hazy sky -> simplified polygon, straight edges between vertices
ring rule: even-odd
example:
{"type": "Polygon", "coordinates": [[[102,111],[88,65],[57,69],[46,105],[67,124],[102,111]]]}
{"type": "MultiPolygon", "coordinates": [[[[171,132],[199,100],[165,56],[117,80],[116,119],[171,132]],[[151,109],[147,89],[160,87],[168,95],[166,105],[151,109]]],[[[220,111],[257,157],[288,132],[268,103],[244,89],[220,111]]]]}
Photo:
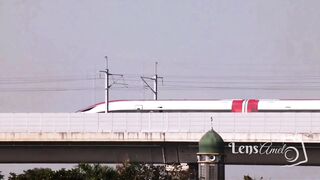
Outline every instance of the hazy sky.
{"type": "Polygon", "coordinates": [[[159,99],[202,99],[233,98],[319,98],[320,82],[320,38],[319,11],[320,1],[278,0],[258,1],[254,0],[238,1],[209,0],[195,1],[154,1],[142,0],[138,1],[72,0],[28,0],[0,0],[0,102],[0,112],[72,112],[96,102],[103,101],[103,80],[92,80],[99,77],[98,71],[104,69],[104,56],[109,55],[111,72],[125,74],[124,81],[128,84],[128,88],[118,85],[112,91],[111,99],[152,99],[150,91],[143,89],[143,85],[139,78],[142,75],[152,75],[155,60],[159,62],[158,74],[164,77],[164,83],[159,88],[159,99]]]}
{"type": "Polygon", "coordinates": [[[158,74],[164,77],[164,83],[160,86],[159,99],[208,99],[233,98],[320,98],[320,23],[320,0],[303,1],[299,0],[203,0],[199,1],[183,0],[168,1],[146,0],[127,1],[123,0],[53,0],[0,0],[0,112],[72,112],[97,102],[104,101],[103,82],[97,71],[104,69],[104,56],[109,56],[111,72],[125,74],[124,79],[115,79],[119,82],[128,83],[128,89],[120,85],[113,87],[111,99],[152,99],[152,94],[144,88],[138,77],[152,75],[155,60],[159,62],[158,74]]]}

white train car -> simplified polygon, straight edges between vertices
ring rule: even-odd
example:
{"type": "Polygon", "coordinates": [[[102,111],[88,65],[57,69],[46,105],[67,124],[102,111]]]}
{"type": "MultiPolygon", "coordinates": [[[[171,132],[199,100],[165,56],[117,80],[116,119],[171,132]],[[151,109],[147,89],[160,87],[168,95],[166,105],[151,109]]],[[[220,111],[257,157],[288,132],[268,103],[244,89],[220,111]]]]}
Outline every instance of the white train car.
{"type": "MultiPolygon", "coordinates": [[[[134,101],[129,100],[111,101],[109,103],[109,112],[238,112],[242,113],[259,112],[320,112],[320,100],[281,100],[277,99],[273,100],[267,99],[263,100],[251,99],[246,100],[240,99],[230,100],[160,100],[156,101],[152,100],[143,100],[145,101],[133,100],[134,101]]],[[[92,113],[104,113],[106,108],[105,103],[100,103],[79,111],[77,112],[92,113]]]]}
{"type": "Polygon", "coordinates": [[[261,112],[318,112],[316,111],[320,112],[320,100],[259,100],[258,107],[258,111],[261,112]]]}
{"type": "MultiPolygon", "coordinates": [[[[198,100],[165,101],[159,100],[161,101],[109,101],[109,112],[203,112],[207,111],[213,112],[211,111],[218,112],[232,112],[232,100],[226,100],[196,101],[198,100]]],[[[105,103],[101,103],[94,105],[80,111],[80,112],[93,113],[103,113],[106,108],[105,103]]]]}
{"type": "Polygon", "coordinates": [[[204,101],[198,101],[196,100],[192,101],[188,100],[180,101],[165,101],[159,100],[161,101],[116,101],[110,102],[109,111],[114,112],[126,112],[131,111],[135,112],[136,111],[144,112],[157,111],[164,112],[170,111],[168,112],[193,111],[208,111],[223,112],[227,112],[232,110],[232,100],[226,100],[204,101]]]}

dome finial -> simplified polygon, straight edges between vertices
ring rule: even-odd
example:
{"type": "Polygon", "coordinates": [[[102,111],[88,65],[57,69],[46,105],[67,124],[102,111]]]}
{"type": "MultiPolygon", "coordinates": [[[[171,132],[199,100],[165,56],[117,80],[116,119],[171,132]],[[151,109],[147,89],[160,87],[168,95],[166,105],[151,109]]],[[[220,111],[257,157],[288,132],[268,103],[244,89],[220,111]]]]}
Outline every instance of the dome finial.
{"type": "Polygon", "coordinates": [[[211,130],[213,130],[213,117],[211,115],[211,130]]]}

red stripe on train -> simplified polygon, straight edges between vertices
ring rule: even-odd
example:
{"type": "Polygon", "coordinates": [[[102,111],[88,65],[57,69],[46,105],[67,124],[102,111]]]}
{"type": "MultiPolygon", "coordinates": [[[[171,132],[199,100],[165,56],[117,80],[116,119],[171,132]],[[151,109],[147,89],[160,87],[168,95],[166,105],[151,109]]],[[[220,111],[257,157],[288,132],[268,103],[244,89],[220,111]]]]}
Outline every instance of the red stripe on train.
{"type": "Polygon", "coordinates": [[[242,105],[244,101],[245,100],[233,100],[232,105],[232,112],[242,112],[242,105]]]}
{"type": "Polygon", "coordinates": [[[258,112],[258,106],[259,100],[251,99],[249,100],[248,101],[248,107],[247,112],[258,112]]]}

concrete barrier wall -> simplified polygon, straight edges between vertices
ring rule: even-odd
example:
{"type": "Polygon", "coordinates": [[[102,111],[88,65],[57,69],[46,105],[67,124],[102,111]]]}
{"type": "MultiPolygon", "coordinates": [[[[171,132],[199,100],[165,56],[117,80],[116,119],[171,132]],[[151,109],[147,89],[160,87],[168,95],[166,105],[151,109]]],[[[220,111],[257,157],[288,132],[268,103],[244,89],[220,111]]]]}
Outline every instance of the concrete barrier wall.
{"type": "Polygon", "coordinates": [[[226,142],[234,141],[241,142],[264,142],[268,141],[277,142],[298,142],[300,141],[316,143],[320,142],[320,113],[250,113],[246,114],[236,113],[121,113],[99,114],[69,113],[4,113],[0,115],[0,141],[4,142],[21,141],[122,141],[147,141],[178,142],[182,141],[187,142],[197,142],[205,132],[211,129],[211,126],[221,135],[226,142]],[[211,117],[214,119],[211,125],[211,117]]]}
{"type": "Polygon", "coordinates": [[[160,132],[186,132],[197,133],[205,132],[211,128],[211,123],[210,119],[212,116],[214,120],[212,124],[214,129],[218,132],[225,133],[242,132],[251,133],[320,133],[320,113],[250,113],[246,114],[238,113],[120,113],[98,114],[70,113],[2,113],[0,116],[0,132],[160,132]]]}

